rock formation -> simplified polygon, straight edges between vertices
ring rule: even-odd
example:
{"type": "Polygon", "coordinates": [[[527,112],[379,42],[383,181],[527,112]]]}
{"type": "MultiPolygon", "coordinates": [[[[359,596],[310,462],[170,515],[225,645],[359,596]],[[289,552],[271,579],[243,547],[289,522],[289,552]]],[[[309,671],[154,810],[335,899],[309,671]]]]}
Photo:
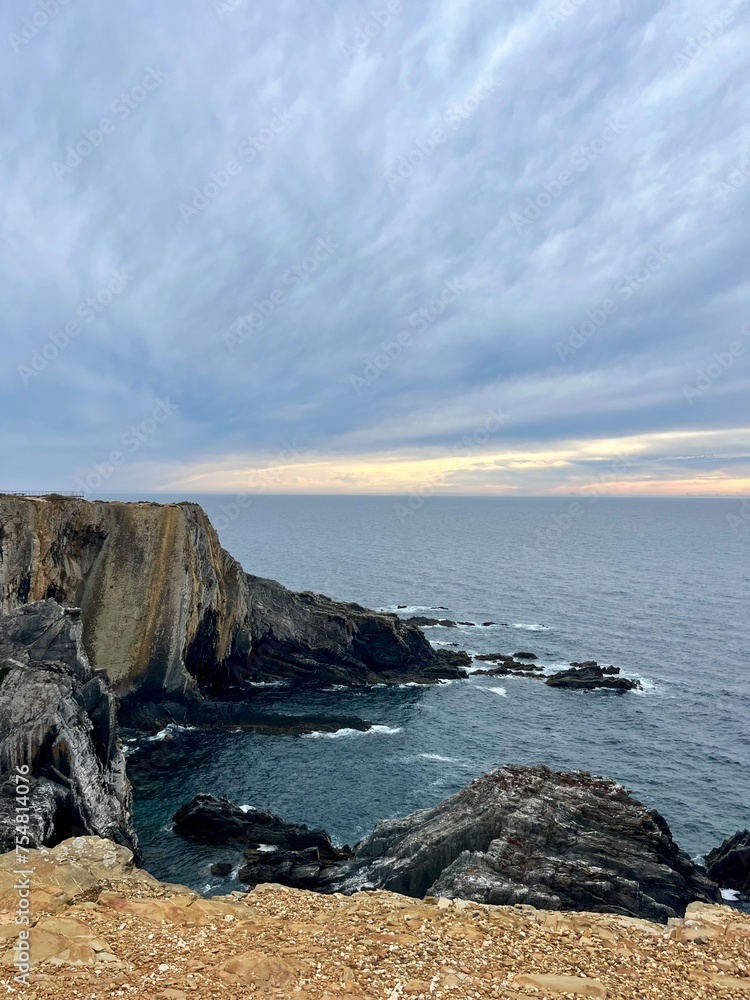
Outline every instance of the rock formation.
{"type": "Polygon", "coordinates": [[[239,880],[247,885],[270,882],[302,888],[316,888],[335,864],[352,856],[349,848],[336,848],[325,831],[287,822],[276,814],[258,809],[243,810],[226,799],[199,793],[173,816],[175,833],[194,842],[244,847],[244,861],[238,873],[239,880]]]}
{"type": "Polygon", "coordinates": [[[53,598],[63,605],[81,608],[87,654],[110,678],[118,694],[152,701],[204,691],[215,693],[241,688],[250,681],[282,679],[320,683],[367,683],[464,677],[463,671],[447,664],[442,653],[434,651],[419,629],[403,622],[394,614],[377,612],[310,593],[293,593],[276,582],[249,575],[224,549],[201,507],[191,503],[174,504],[97,502],[51,495],[40,499],[0,495],[0,612],[32,601],[53,598]]]}
{"type": "Polygon", "coordinates": [[[707,869],[710,877],[722,887],[736,890],[746,896],[750,896],[750,830],[744,830],[725,840],[720,847],[709,852],[706,858],[707,869]]]}
{"type": "Polygon", "coordinates": [[[591,690],[600,688],[623,692],[639,689],[641,686],[639,681],[615,675],[619,672],[618,668],[603,668],[593,661],[588,664],[577,666],[572,666],[571,669],[556,673],[546,679],[546,684],[552,687],[565,688],[581,690],[591,690]]]}
{"type": "Polygon", "coordinates": [[[54,600],[29,604],[0,617],[0,848],[7,851],[16,844],[18,785],[14,775],[29,768],[28,814],[28,829],[21,834],[34,846],[54,844],[76,833],[98,834],[137,850],[137,841],[131,820],[131,791],[125,773],[124,758],[115,734],[116,700],[105,672],[92,669],[81,644],[82,628],[78,610],[61,608],[54,600]]]}
{"type": "Polygon", "coordinates": [[[353,859],[345,865],[332,887],[347,892],[370,886],[420,897],[427,895],[453,897],[491,904],[530,904],[538,908],[619,913],[664,922],[683,913],[691,900],[718,902],[720,892],[675,844],[665,820],[657,812],[648,810],[615,782],[582,772],[556,773],[545,767],[506,766],[479,779],[433,808],[420,810],[404,818],[380,822],[372,834],[355,846],[353,859]]]}

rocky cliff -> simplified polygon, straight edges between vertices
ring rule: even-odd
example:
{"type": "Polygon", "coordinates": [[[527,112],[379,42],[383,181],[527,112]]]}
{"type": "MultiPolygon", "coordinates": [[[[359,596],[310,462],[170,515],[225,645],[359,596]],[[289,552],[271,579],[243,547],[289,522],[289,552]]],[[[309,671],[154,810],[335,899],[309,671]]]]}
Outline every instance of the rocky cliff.
{"type": "Polygon", "coordinates": [[[81,607],[85,645],[91,660],[108,673],[118,693],[152,701],[207,689],[215,693],[243,687],[248,681],[279,679],[321,682],[362,683],[463,676],[462,670],[434,651],[419,629],[401,622],[395,615],[379,613],[310,593],[293,593],[277,583],[246,574],[238,562],[223,549],[204,511],[197,505],[89,501],[52,495],[40,499],[0,495],[0,612],[28,602],[53,598],[63,605],[81,607]]]}
{"type": "Polygon", "coordinates": [[[131,788],[125,775],[124,757],[116,736],[116,701],[105,673],[91,668],[83,650],[79,614],[49,600],[22,607],[0,618],[0,850],[9,850],[18,846],[54,844],[76,833],[96,834],[110,838],[137,851],[137,839],[131,822],[131,788]]]}

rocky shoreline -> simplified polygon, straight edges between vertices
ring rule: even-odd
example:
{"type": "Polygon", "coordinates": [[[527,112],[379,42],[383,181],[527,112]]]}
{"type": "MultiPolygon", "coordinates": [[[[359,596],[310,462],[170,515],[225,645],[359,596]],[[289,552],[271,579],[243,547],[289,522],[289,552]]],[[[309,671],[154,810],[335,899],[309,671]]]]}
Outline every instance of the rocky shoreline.
{"type": "MultiPolygon", "coordinates": [[[[33,821],[25,828],[25,848],[53,847],[71,836],[97,835],[139,852],[118,725],[153,733],[167,725],[252,729],[258,732],[295,734],[370,728],[374,723],[360,718],[259,712],[255,695],[257,684],[305,686],[428,683],[467,678],[472,659],[464,651],[434,650],[418,626],[388,612],[378,612],[311,593],[293,593],[275,582],[248,575],[222,548],[203,511],[194,504],[112,504],[51,496],[35,500],[0,496],[0,850],[17,846],[17,795],[13,777],[21,767],[30,778],[33,821]]],[[[433,895],[495,905],[531,904],[538,908],[610,912],[664,922],[680,916],[692,901],[718,902],[718,886],[675,845],[665,821],[611,781],[585,774],[508,766],[481,778],[434,808],[383,823],[352,849],[335,847],[325,832],[291,825],[275,815],[255,810],[249,815],[228,802],[205,795],[185,805],[175,818],[178,834],[242,849],[241,877],[249,885],[271,880],[329,893],[352,893],[366,886],[421,897],[433,895]]],[[[571,663],[570,669],[545,676],[533,651],[481,655],[487,675],[540,677],[552,688],[630,690],[638,683],[592,661],[571,663]]],[[[747,892],[747,834],[739,834],[709,856],[712,872],[747,892]]]]}

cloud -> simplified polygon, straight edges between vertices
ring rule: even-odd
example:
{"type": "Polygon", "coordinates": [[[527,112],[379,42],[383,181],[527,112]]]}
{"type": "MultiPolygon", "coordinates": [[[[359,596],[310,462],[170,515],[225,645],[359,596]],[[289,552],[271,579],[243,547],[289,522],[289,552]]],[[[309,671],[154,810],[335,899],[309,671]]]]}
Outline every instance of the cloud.
{"type": "Polygon", "coordinates": [[[691,402],[683,390],[737,340],[749,319],[746,224],[750,183],[750,132],[744,112],[750,87],[742,71],[750,32],[745,6],[728,1],[724,19],[704,0],[684,12],[635,0],[626,7],[534,2],[400,5],[374,21],[387,3],[233,4],[221,11],[208,0],[188,0],[177,10],[157,10],[143,1],[93,10],[70,1],[19,44],[24,19],[8,7],[0,15],[6,52],[0,71],[12,109],[0,165],[5,201],[0,211],[0,255],[4,276],[2,406],[4,487],[72,489],[165,399],[174,412],[107,480],[108,489],[234,489],[292,442],[321,458],[275,473],[279,489],[377,491],[417,487],[428,461],[453,469],[439,490],[551,493],[575,488],[581,472],[573,459],[598,441],[685,440],[678,466],[656,453],[623,473],[622,492],[747,491],[746,407],[750,346],[691,402]],[[499,407],[509,413],[498,439],[479,444],[468,466],[455,447],[499,407]],[[261,321],[230,351],[226,332],[260,307],[261,321]],[[314,269],[305,263],[322,239],[339,247],[314,269]],[[125,269],[133,278],[110,301],[106,293],[114,273],[125,269]],[[461,289],[452,302],[440,301],[450,282],[461,289]],[[722,447],[701,448],[704,435],[732,446],[722,447]]]}

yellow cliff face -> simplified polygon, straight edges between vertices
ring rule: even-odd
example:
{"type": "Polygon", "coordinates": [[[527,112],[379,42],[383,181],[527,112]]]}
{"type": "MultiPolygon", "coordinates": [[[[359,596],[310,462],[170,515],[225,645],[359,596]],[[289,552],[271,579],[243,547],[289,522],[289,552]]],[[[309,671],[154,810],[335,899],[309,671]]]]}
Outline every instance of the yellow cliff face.
{"type": "Polygon", "coordinates": [[[144,694],[181,693],[195,686],[194,678],[186,668],[186,659],[206,651],[215,662],[222,662],[231,652],[233,641],[245,621],[248,603],[246,578],[240,566],[221,548],[215,531],[199,506],[187,503],[166,505],[146,503],[96,502],[60,497],[31,498],[0,496],[0,611],[7,611],[20,604],[52,597],[65,606],[81,607],[86,650],[93,664],[106,670],[120,695],[139,691],[144,694]]]}
{"type": "Polygon", "coordinates": [[[19,864],[15,854],[0,855],[0,982],[10,994],[59,1000],[75,997],[128,997],[134,1000],[220,1000],[231,997],[275,997],[302,1000],[408,1000],[465,1000],[582,997],[594,1000],[737,1000],[750,995],[750,916],[724,906],[693,904],[685,917],[666,926],[624,916],[535,910],[529,906],[497,907],[446,899],[414,900],[388,892],[367,892],[344,897],[263,884],[251,892],[204,899],[184,886],[164,884],[134,867],[129,850],[96,837],[70,839],[54,848],[28,852],[27,922],[19,924],[19,864]]]}

